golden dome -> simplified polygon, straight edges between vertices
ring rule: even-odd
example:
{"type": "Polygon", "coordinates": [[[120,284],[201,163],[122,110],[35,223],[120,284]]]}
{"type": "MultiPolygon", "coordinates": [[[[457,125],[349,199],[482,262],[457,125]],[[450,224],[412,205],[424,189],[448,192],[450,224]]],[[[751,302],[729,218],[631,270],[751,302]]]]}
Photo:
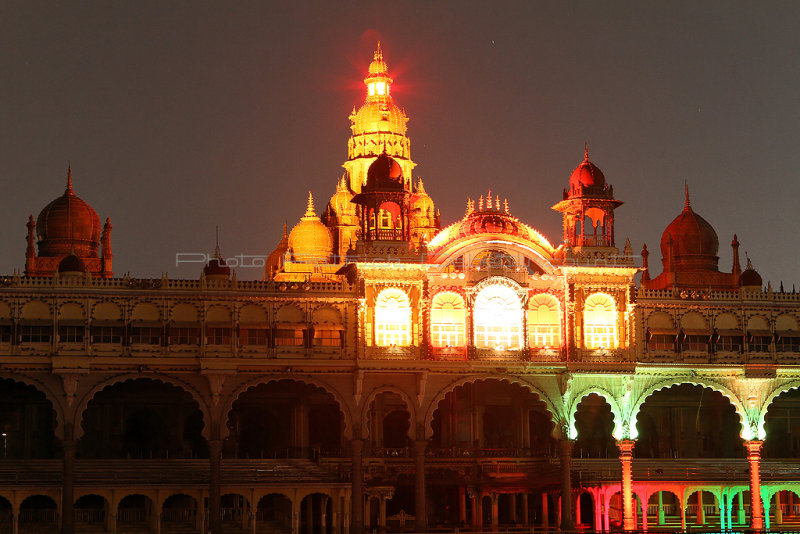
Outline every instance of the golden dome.
{"type": "Polygon", "coordinates": [[[333,247],[332,237],[329,230],[315,213],[312,194],[309,192],[307,211],[300,221],[289,234],[288,245],[293,261],[305,263],[327,263],[332,253],[333,247]]]}
{"type": "Polygon", "coordinates": [[[337,219],[340,223],[347,222],[347,217],[356,217],[356,206],[351,202],[354,196],[352,192],[350,192],[345,182],[345,178],[344,175],[337,185],[336,193],[331,198],[329,205],[335,214],[337,219]]]}
{"type": "Polygon", "coordinates": [[[412,205],[412,210],[418,210],[422,216],[426,216],[430,213],[434,213],[434,203],[430,196],[426,193],[422,179],[419,179],[416,191],[412,197],[411,201],[412,205]]]}
{"type": "Polygon", "coordinates": [[[384,101],[375,101],[366,103],[357,111],[350,115],[352,133],[355,135],[383,132],[405,135],[407,128],[407,124],[408,118],[402,110],[394,104],[390,98],[384,101]]]}
{"type": "Polygon", "coordinates": [[[370,64],[368,72],[370,76],[381,75],[386,75],[387,71],[387,67],[383,59],[382,51],[380,45],[379,41],[377,45],[377,49],[374,53],[374,57],[373,60],[370,64]]]}

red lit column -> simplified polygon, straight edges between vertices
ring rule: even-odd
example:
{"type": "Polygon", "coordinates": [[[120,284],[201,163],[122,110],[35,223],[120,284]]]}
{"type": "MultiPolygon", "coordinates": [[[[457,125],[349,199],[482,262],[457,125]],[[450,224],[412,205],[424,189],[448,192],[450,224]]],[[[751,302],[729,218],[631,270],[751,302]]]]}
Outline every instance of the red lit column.
{"type": "Polygon", "coordinates": [[[355,439],[351,441],[352,477],[351,483],[352,487],[352,495],[351,534],[361,534],[363,527],[363,486],[362,463],[362,458],[363,440],[355,439]]]}
{"type": "Polygon", "coordinates": [[[423,532],[427,529],[426,506],[425,467],[425,453],[428,443],[426,440],[416,440],[413,447],[415,470],[415,529],[419,532],[423,532]]]}
{"type": "Polygon", "coordinates": [[[72,423],[65,424],[65,438],[63,441],[63,455],[64,453],[63,463],[62,512],[61,530],[62,534],[74,534],[74,515],[73,511],[74,495],[74,475],[75,453],[75,444],[72,423]]]}
{"type": "Polygon", "coordinates": [[[563,530],[572,530],[574,526],[571,491],[571,461],[572,449],[574,442],[571,440],[565,439],[560,441],[561,487],[561,515],[560,528],[563,530]]]}
{"type": "Polygon", "coordinates": [[[751,528],[754,530],[764,530],[764,520],[760,490],[760,452],[763,445],[763,441],[753,440],[744,442],[747,449],[750,469],[751,518],[751,528]]]}
{"type": "Polygon", "coordinates": [[[622,475],[622,480],[623,520],[623,526],[624,530],[629,531],[635,530],[636,527],[633,508],[632,495],[632,451],[635,444],[634,440],[619,440],[617,444],[620,450],[620,456],[622,475]]]}
{"type": "Polygon", "coordinates": [[[208,502],[209,506],[209,525],[211,534],[223,534],[221,519],[221,462],[222,440],[216,439],[209,440],[210,468],[210,477],[208,502]]]}

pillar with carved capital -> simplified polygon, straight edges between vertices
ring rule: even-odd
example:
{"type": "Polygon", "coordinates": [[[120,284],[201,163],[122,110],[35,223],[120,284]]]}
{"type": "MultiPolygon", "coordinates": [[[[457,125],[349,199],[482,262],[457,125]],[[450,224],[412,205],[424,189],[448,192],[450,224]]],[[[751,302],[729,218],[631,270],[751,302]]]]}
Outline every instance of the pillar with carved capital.
{"type": "Polygon", "coordinates": [[[425,468],[425,452],[428,444],[427,440],[415,440],[413,449],[415,470],[415,529],[419,532],[424,532],[427,528],[426,505],[425,468]]]}
{"type": "Polygon", "coordinates": [[[363,486],[362,463],[362,451],[364,442],[360,439],[353,439],[351,442],[352,470],[352,478],[351,482],[352,488],[352,503],[351,526],[350,532],[353,534],[361,534],[363,529],[363,486]]]}
{"type": "Polygon", "coordinates": [[[211,439],[209,443],[210,467],[209,492],[208,502],[209,510],[209,526],[211,534],[222,534],[221,509],[221,464],[222,440],[218,439],[211,439]]]}
{"type": "Polygon", "coordinates": [[[748,452],[748,458],[750,469],[750,485],[751,507],[751,528],[754,530],[764,530],[764,520],[761,497],[760,484],[760,457],[763,441],[753,440],[744,442],[746,448],[748,452]]]}
{"type": "Polygon", "coordinates": [[[572,449],[574,444],[574,440],[562,439],[559,443],[561,475],[561,503],[560,516],[561,516],[560,527],[563,530],[572,530],[574,526],[571,487],[571,463],[572,449]]]}
{"type": "Polygon", "coordinates": [[[617,444],[620,450],[620,457],[622,476],[621,484],[622,488],[623,514],[623,529],[627,531],[636,529],[632,498],[632,451],[635,444],[634,440],[619,440],[617,444]]]}
{"type": "Polygon", "coordinates": [[[65,434],[63,442],[63,452],[64,456],[63,463],[62,496],[62,513],[61,530],[62,534],[74,534],[74,514],[73,510],[74,496],[74,476],[75,454],[75,442],[73,434],[73,427],[71,423],[67,423],[64,430],[65,434]]]}

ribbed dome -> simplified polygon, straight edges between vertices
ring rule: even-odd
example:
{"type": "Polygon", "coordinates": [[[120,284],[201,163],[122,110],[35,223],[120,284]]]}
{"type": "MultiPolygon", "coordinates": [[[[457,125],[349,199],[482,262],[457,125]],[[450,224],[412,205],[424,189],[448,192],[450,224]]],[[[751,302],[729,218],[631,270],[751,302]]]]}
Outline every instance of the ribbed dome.
{"type": "Polygon", "coordinates": [[[327,263],[333,251],[333,241],[330,231],[321,221],[319,217],[315,214],[312,195],[309,193],[308,207],[306,213],[290,232],[288,240],[288,247],[294,261],[308,263],[327,263]]]}
{"type": "Polygon", "coordinates": [[[38,246],[39,255],[46,257],[74,253],[81,257],[97,257],[101,228],[100,220],[95,210],[87,203],[75,194],[72,188],[71,170],[68,171],[67,186],[63,195],[50,202],[38,215],[36,226],[39,241],[38,246]]]}
{"type": "Polygon", "coordinates": [[[363,192],[376,191],[400,191],[404,190],[404,182],[401,167],[396,161],[384,152],[371,164],[368,170],[366,183],[362,189],[363,192]]]}
{"type": "Polygon", "coordinates": [[[407,131],[407,126],[408,118],[402,110],[394,104],[390,97],[383,101],[371,101],[366,103],[356,112],[350,115],[351,125],[351,131],[355,135],[383,132],[405,135],[407,131]]]}
{"type": "Polygon", "coordinates": [[[683,210],[667,227],[662,235],[661,242],[661,253],[665,261],[669,254],[669,241],[672,240],[672,246],[673,270],[691,271],[706,270],[718,271],[718,237],[713,227],[702,217],[693,211],[690,205],[687,189],[686,203],[683,210]]]}
{"type": "Polygon", "coordinates": [[[424,185],[421,179],[418,182],[417,189],[411,200],[411,204],[412,210],[418,210],[420,214],[424,216],[434,211],[434,202],[424,189],[424,185]]]}
{"type": "Polygon", "coordinates": [[[588,146],[585,151],[585,157],[583,161],[573,172],[570,177],[570,190],[580,186],[587,187],[598,187],[602,188],[606,185],[605,178],[601,170],[589,160],[588,151],[588,146]]]}

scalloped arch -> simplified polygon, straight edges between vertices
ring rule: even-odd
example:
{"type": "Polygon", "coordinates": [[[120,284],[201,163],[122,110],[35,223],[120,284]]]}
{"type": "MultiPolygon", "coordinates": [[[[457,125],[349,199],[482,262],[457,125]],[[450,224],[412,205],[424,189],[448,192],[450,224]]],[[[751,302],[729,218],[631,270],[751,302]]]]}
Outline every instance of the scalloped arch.
{"type": "Polygon", "coordinates": [[[220,424],[220,439],[225,439],[229,436],[228,425],[228,418],[234,404],[243,393],[262,384],[266,384],[286,380],[303,383],[321,388],[332,396],[339,406],[340,411],[343,416],[344,427],[342,435],[346,438],[351,437],[349,432],[352,432],[352,415],[349,407],[338,390],[328,383],[307,375],[294,375],[290,378],[282,375],[274,375],[272,376],[263,376],[244,383],[237,387],[231,394],[226,401],[220,413],[221,417],[220,424]]]}
{"type": "MultiPolygon", "coordinates": [[[[408,432],[416,434],[417,427],[420,423],[417,418],[417,408],[416,404],[410,396],[403,390],[394,386],[384,385],[373,389],[362,403],[361,416],[361,420],[365,425],[368,420],[368,413],[370,404],[380,393],[389,392],[397,394],[402,398],[406,405],[409,412],[411,424],[408,432]]],[[[366,428],[361,437],[366,439],[366,428]]],[[[413,435],[409,438],[416,439],[413,435]]]]}
{"type": "Polygon", "coordinates": [[[56,427],[53,434],[60,439],[64,438],[63,434],[64,430],[65,417],[64,408],[61,404],[58,397],[43,383],[37,380],[24,375],[20,375],[12,373],[2,372],[0,378],[7,379],[22,383],[33,387],[45,395],[45,397],[50,403],[55,414],[56,420],[56,427]]]}
{"type": "Polygon", "coordinates": [[[83,435],[82,419],[89,402],[100,392],[119,383],[143,379],[154,381],[177,387],[190,394],[196,403],[203,416],[204,424],[202,434],[208,441],[211,437],[212,418],[207,404],[202,396],[194,387],[187,383],[169,376],[156,373],[149,373],[145,374],[123,374],[105,380],[95,385],[84,395],[76,406],[75,417],[75,440],[83,435]]]}
{"type": "Polygon", "coordinates": [[[757,424],[757,439],[761,440],[766,439],[765,418],[773,401],[783,394],[794,389],[800,389],[800,380],[794,380],[777,387],[771,392],[762,405],[761,410],[760,408],[757,424]]]}
{"type": "Polygon", "coordinates": [[[694,378],[690,380],[683,379],[665,380],[654,385],[643,392],[634,404],[629,420],[633,423],[631,426],[631,438],[635,440],[638,434],[635,427],[635,423],[642,405],[646,402],[647,398],[656,392],[665,389],[684,384],[691,384],[705,388],[709,388],[720,393],[730,401],[740,419],[741,430],[739,436],[746,440],[753,439],[751,425],[741,401],[732,391],[718,383],[713,381],[700,378],[694,378]]]}
{"type": "Polygon", "coordinates": [[[595,394],[601,397],[609,404],[613,416],[614,426],[612,433],[615,439],[622,439],[624,436],[625,425],[619,405],[613,395],[605,389],[597,387],[590,387],[582,391],[576,396],[569,409],[568,419],[570,439],[578,439],[577,430],[575,426],[575,418],[579,404],[589,395],[595,394]]]}
{"type": "Polygon", "coordinates": [[[540,401],[544,403],[547,411],[549,412],[554,423],[554,432],[558,427],[558,423],[561,419],[560,415],[550,399],[544,391],[537,386],[529,382],[514,376],[502,375],[481,375],[463,378],[450,383],[444,387],[433,399],[427,409],[424,421],[424,434],[425,439],[429,439],[433,434],[432,424],[434,414],[437,410],[440,403],[444,400],[445,396],[456,388],[469,383],[475,383],[483,381],[492,381],[505,382],[514,385],[518,385],[537,395],[540,401]]]}

